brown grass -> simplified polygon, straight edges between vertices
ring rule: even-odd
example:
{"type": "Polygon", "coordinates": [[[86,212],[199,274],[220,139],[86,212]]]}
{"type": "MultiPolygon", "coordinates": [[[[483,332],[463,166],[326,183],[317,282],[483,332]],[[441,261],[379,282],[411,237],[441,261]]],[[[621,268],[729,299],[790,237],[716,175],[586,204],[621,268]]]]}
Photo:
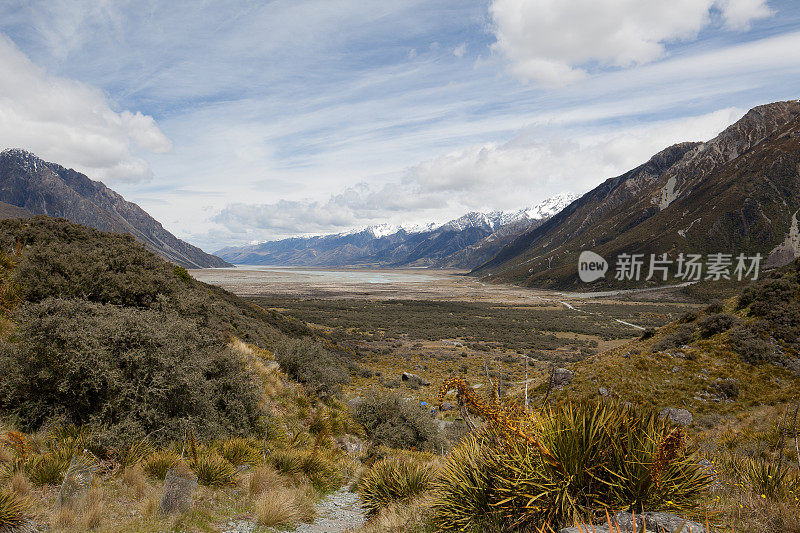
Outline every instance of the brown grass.
{"type": "Polygon", "coordinates": [[[16,472],[11,478],[9,484],[11,491],[20,496],[23,497],[28,495],[31,489],[31,484],[25,475],[21,472],[16,472]]]}
{"type": "Polygon", "coordinates": [[[140,465],[137,465],[132,467],[130,466],[125,468],[122,478],[122,483],[128,492],[137,499],[141,499],[149,486],[146,475],[140,465]]]}
{"type": "Polygon", "coordinates": [[[313,498],[313,490],[308,485],[295,488],[281,488],[262,493],[256,500],[254,504],[254,509],[257,523],[264,527],[280,527],[313,520],[314,515],[313,498]]]}
{"type": "Polygon", "coordinates": [[[248,479],[246,477],[247,488],[250,498],[254,499],[268,491],[280,487],[283,483],[283,478],[272,466],[262,466],[255,469],[248,479]]]}
{"type": "Polygon", "coordinates": [[[0,446],[0,464],[11,462],[13,459],[13,455],[11,451],[6,448],[2,446],[0,446]]]}
{"type": "Polygon", "coordinates": [[[401,533],[423,531],[425,527],[425,518],[429,508],[429,503],[425,498],[415,500],[407,504],[392,504],[385,508],[369,521],[356,531],[358,533],[401,533]]]}

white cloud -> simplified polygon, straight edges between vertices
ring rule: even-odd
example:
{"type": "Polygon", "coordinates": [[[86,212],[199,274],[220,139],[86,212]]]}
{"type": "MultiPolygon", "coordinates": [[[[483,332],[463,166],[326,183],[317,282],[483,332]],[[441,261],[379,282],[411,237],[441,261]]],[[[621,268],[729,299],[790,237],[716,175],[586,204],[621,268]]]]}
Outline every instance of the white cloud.
{"type": "Polygon", "coordinates": [[[0,148],[20,147],[29,150],[45,159],[75,168],[94,178],[109,181],[138,181],[151,177],[149,165],[137,155],[137,151],[163,153],[172,150],[172,144],[159,129],[152,117],[126,110],[119,112],[113,110],[107,98],[101,91],[88,85],[50,75],[31,61],[4,35],[0,35],[0,148]]]}
{"type": "Polygon", "coordinates": [[[464,42],[459,45],[453,49],[453,54],[458,58],[463,58],[467,51],[467,46],[466,42],[464,42]]]}
{"type": "Polygon", "coordinates": [[[492,48],[509,59],[511,71],[520,78],[547,86],[565,85],[583,78],[592,67],[629,67],[654,61],[665,55],[665,44],[695,38],[700,31],[712,22],[712,14],[719,10],[728,28],[745,30],[752,20],[768,16],[772,13],[763,0],[620,0],[494,0],[489,8],[497,41],[492,48]]]}
{"type": "Polygon", "coordinates": [[[751,21],[772,16],[774,12],[770,9],[765,0],[717,0],[717,4],[720,8],[727,27],[738,30],[747,30],[751,21]]]}
{"type": "Polygon", "coordinates": [[[613,131],[600,129],[579,134],[568,129],[542,125],[531,127],[505,144],[488,143],[459,150],[428,160],[408,169],[401,181],[377,186],[362,183],[330,196],[326,201],[282,201],[266,204],[231,203],[212,220],[222,225],[239,241],[279,238],[290,235],[324,233],[377,223],[420,223],[445,220],[459,216],[468,210],[517,209],[528,206],[566,190],[575,193],[584,193],[602,180],[622,173],[644,162],[657,152],[676,142],[710,139],[742,115],[742,110],[729,108],[698,116],[664,121],[613,131]]]}

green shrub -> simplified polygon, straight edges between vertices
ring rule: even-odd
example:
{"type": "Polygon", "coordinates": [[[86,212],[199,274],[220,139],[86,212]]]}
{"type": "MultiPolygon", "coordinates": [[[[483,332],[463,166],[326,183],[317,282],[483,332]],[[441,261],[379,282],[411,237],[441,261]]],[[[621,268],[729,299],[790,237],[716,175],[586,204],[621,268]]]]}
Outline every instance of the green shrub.
{"type": "Polygon", "coordinates": [[[420,408],[412,403],[403,401],[399,396],[389,393],[373,393],[367,395],[362,402],[355,407],[353,413],[354,420],[363,426],[368,437],[376,444],[380,444],[395,448],[417,449],[425,451],[440,451],[444,441],[439,434],[438,427],[426,410],[420,408]]]}
{"type": "Polygon", "coordinates": [[[768,324],[764,321],[757,321],[756,323],[743,325],[732,329],[728,334],[730,346],[736,353],[740,355],[745,362],[752,364],[760,364],[770,362],[775,360],[777,355],[774,347],[769,338],[768,324]]]}
{"type": "Polygon", "coordinates": [[[290,377],[303,384],[309,393],[319,396],[329,396],[339,391],[342,385],[349,381],[349,373],[347,363],[341,355],[336,355],[328,351],[318,342],[308,338],[288,340],[275,348],[276,359],[280,366],[290,377]]]}
{"type": "Polygon", "coordinates": [[[138,440],[157,430],[161,439],[175,439],[182,435],[187,418],[195,421],[196,431],[204,439],[221,434],[246,434],[262,425],[263,416],[257,385],[237,356],[202,334],[195,324],[176,315],[155,310],[126,308],[77,300],[48,299],[25,307],[20,316],[19,342],[0,342],[0,365],[7,375],[0,385],[0,408],[15,415],[26,430],[34,430],[55,416],[77,425],[104,427],[106,440],[113,443],[138,440]]]}
{"type": "Polygon", "coordinates": [[[302,471],[304,459],[303,454],[297,451],[289,450],[276,450],[269,457],[274,467],[282,474],[294,474],[302,471]]]}
{"type": "Polygon", "coordinates": [[[430,489],[433,479],[433,472],[431,467],[418,461],[407,459],[392,458],[383,460],[377,463],[361,477],[359,484],[359,492],[364,506],[370,515],[375,515],[383,508],[395,502],[401,502],[406,503],[430,489]]]}
{"type": "Polygon", "coordinates": [[[684,345],[691,343],[694,337],[694,333],[696,329],[694,325],[690,324],[682,324],[677,327],[673,333],[666,335],[654,343],[652,347],[652,352],[661,351],[678,348],[684,345]]]}
{"type": "Polygon", "coordinates": [[[706,338],[721,333],[730,329],[739,322],[737,318],[732,315],[725,313],[719,313],[717,314],[709,315],[704,317],[698,321],[698,324],[701,336],[706,338]]]}

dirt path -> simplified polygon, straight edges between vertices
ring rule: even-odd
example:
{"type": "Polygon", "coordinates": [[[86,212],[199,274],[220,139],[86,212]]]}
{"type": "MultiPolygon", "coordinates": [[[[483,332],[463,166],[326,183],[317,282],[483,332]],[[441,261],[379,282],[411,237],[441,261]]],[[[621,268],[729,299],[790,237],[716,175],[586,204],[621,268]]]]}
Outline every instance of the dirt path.
{"type": "Polygon", "coordinates": [[[327,496],[317,504],[316,509],[319,517],[312,523],[299,525],[294,531],[298,533],[337,533],[352,530],[361,526],[366,520],[365,512],[361,507],[358,495],[352,492],[347,488],[343,488],[338,491],[327,496]]]}

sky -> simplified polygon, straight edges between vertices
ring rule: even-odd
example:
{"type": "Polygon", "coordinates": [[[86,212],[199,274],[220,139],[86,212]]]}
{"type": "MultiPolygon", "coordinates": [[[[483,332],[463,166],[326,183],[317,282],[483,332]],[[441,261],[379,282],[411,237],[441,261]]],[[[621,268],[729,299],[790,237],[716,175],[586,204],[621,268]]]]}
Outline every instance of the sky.
{"type": "Polygon", "coordinates": [[[517,210],[562,192],[584,193],[607,178],[627,171],[673,143],[711,139],[755,105],[800,97],[800,5],[794,0],[379,0],[202,1],[0,0],[0,148],[20,147],[99,180],[141,206],[177,236],[208,250],[289,236],[340,232],[373,224],[415,224],[446,221],[470,211],[517,210]]]}

